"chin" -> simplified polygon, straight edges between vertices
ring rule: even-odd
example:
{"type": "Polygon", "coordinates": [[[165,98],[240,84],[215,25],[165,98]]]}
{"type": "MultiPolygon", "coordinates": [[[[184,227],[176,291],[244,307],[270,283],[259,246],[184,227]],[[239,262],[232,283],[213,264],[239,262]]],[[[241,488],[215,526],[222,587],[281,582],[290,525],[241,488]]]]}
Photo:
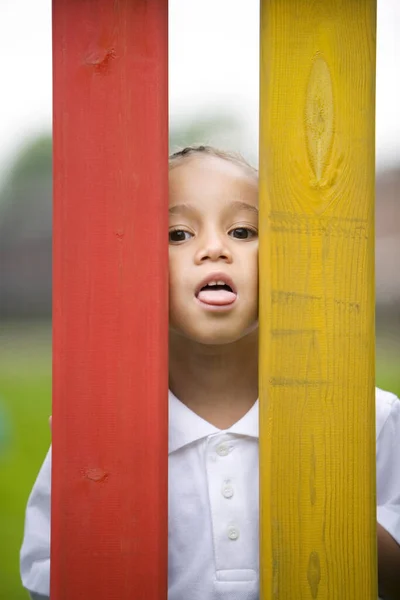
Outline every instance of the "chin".
{"type": "Polygon", "coordinates": [[[221,346],[234,343],[239,339],[231,334],[218,335],[214,334],[193,336],[191,339],[197,343],[206,346],[221,346]]]}
{"type": "Polygon", "coordinates": [[[199,344],[212,346],[232,344],[246,337],[257,329],[257,323],[250,326],[234,328],[225,326],[215,326],[208,328],[197,329],[197,330],[192,329],[182,334],[186,337],[199,344]]]}
{"type": "Polygon", "coordinates": [[[174,334],[198,344],[213,346],[231,344],[236,342],[246,337],[258,329],[258,317],[256,307],[252,307],[252,310],[240,315],[224,314],[226,315],[209,314],[205,315],[191,314],[176,310],[170,313],[170,332],[174,334]]]}

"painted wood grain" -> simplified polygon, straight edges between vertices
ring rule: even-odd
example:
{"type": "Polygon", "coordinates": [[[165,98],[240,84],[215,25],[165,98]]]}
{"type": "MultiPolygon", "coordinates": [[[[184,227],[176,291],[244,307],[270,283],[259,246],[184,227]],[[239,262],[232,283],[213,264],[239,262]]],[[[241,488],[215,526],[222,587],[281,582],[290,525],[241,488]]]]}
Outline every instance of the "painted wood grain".
{"type": "Polygon", "coordinates": [[[157,600],[167,597],[167,386],[168,271],[167,252],[167,205],[168,199],[167,2],[163,0],[118,0],[53,0],[54,123],[53,422],[51,593],[52,600],[127,600],[136,599],[157,600]]]}
{"type": "Polygon", "coordinates": [[[260,227],[260,349],[261,595],[262,599],[365,600],[377,599],[375,464],[374,329],[374,129],[376,0],[262,0],[261,22],[260,227]]]}

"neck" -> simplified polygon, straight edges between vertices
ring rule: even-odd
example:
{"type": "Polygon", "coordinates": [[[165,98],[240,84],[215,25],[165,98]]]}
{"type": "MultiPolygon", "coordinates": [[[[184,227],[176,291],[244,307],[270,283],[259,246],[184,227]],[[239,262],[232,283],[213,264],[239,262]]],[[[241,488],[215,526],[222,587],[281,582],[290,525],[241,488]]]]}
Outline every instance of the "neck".
{"type": "Polygon", "coordinates": [[[258,397],[258,334],[256,330],[244,338],[233,343],[221,346],[202,345],[172,333],[170,334],[169,363],[169,385],[171,390],[177,398],[202,418],[221,429],[227,429],[247,413],[258,397]]]}

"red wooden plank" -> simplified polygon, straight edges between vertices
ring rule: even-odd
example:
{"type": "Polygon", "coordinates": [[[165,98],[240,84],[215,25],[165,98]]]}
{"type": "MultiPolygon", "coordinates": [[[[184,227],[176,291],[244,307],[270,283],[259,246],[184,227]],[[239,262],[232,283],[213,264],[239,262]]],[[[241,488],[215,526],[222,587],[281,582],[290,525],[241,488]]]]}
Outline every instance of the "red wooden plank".
{"type": "Polygon", "coordinates": [[[168,324],[167,201],[168,195],[167,0],[53,0],[54,116],[53,379],[53,462],[51,572],[51,600],[160,600],[167,597],[167,419],[167,342],[168,324]]]}

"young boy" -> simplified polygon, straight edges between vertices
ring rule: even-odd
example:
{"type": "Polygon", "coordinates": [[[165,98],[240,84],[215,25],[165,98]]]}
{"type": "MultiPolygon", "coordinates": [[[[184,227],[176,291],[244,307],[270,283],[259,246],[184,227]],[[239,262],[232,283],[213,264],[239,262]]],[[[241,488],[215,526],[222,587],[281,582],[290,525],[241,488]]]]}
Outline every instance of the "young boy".
{"type": "MultiPolygon", "coordinates": [[[[238,157],[203,146],[185,149],[170,158],[170,204],[169,259],[170,263],[169,462],[169,600],[257,600],[259,596],[258,489],[258,191],[257,172],[238,157]]],[[[393,599],[400,597],[400,402],[391,394],[377,390],[376,407],[379,577],[381,594],[393,599]]],[[[21,552],[21,571],[23,583],[33,598],[49,597],[50,546],[50,494],[51,456],[49,452],[28,502],[24,540],[21,552]]]]}

